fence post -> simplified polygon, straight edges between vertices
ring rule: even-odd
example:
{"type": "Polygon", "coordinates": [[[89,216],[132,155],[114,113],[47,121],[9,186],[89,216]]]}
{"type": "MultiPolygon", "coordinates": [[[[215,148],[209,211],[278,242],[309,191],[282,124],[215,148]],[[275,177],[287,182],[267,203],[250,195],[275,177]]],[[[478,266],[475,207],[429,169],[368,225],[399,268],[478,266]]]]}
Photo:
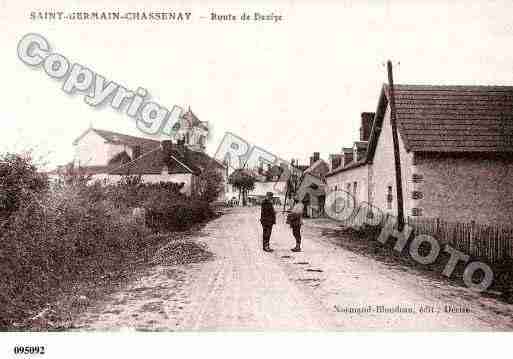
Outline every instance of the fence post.
{"type": "Polygon", "coordinates": [[[471,220],[470,225],[470,249],[469,247],[471,256],[472,255],[475,255],[475,250],[474,252],[475,244],[475,238],[476,224],[475,220],[471,220]]]}

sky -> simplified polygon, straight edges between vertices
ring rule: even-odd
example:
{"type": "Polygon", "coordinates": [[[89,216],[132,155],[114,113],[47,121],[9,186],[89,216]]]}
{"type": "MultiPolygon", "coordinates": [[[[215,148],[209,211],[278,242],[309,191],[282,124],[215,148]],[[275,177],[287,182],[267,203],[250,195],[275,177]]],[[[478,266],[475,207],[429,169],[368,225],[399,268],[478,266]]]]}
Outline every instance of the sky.
{"type": "Polygon", "coordinates": [[[381,86],[387,80],[385,63],[389,58],[394,63],[394,83],[422,84],[481,85],[513,85],[513,1],[304,1],[145,1],[144,5],[132,0],[106,2],[46,1],[44,7],[8,0],[0,0],[0,70],[2,82],[0,89],[0,151],[20,151],[32,148],[45,157],[50,167],[71,161],[73,154],[72,141],[90,126],[143,137],[131,117],[108,106],[93,108],[84,103],[84,94],[67,95],[61,88],[62,82],[49,77],[42,68],[30,68],[16,56],[18,42],[27,33],[39,33],[49,41],[52,50],[132,90],[142,87],[147,89],[153,101],[170,109],[175,105],[190,109],[203,121],[209,121],[212,133],[206,150],[212,155],[227,130],[285,159],[298,158],[304,164],[315,150],[324,158],[357,140],[361,111],[375,111],[381,86]],[[29,18],[30,11],[117,11],[191,11],[191,21],[179,23],[150,21],[34,21],[29,18]],[[280,22],[221,22],[208,19],[212,13],[239,15],[243,12],[282,15],[280,22]]]}

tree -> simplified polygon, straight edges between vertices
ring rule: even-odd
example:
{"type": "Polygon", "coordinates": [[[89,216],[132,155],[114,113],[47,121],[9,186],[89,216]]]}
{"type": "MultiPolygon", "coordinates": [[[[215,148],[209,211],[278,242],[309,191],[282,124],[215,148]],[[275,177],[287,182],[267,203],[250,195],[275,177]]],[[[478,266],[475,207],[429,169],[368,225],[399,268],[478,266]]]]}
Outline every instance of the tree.
{"type": "Polygon", "coordinates": [[[93,179],[92,175],[87,173],[83,168],[79,167],[75,167],[73,163],[70,163],[60,168],[58,172],[59,176],[59,182],[60,186],[80,186],[84,187],[93,179]]]}
{"type": "Polygon", "coordinates": [[[245,206],[247,203],[247,196],[248,192],[253,190],[255,186],[255,178],[249,170],[243,169],[237,169],[230,175],[229,179],[229,183],[233,185],[239,192],[239,198],[242,194],[243,205],[245,206]]]}
{"type": "Polygon", "coordinates": [[[30,199],[31,196],[46,191],[49,186],[48,177],[44,174],[38,172],[36,167],[33,163],[31,157],[27,156],[22,156],[18,154],[8,153],[0,155],[0,216],[4,215],[9,215],[18,209],[21,201],[25,198],[30,199]]]}
{"type": "Polygon", "coordinates": [[[223,175],[219,170],[212,166],[207,166],[207,168],[202,172],[198,178],[197,184],[195,189],[195,193],[198,198],[199,199],[210,203],[218,198],[223,188],[223,175]]]}

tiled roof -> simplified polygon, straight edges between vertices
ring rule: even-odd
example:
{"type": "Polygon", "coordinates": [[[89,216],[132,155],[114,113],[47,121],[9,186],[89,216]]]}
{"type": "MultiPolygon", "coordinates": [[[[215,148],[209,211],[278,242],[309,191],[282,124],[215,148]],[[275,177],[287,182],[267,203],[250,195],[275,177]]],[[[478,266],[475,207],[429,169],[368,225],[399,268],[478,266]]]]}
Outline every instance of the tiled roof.
{"type": "Polygon", "coordinates": [[[85,135],[91,131],[95,132],[103,138],[110,143],[123,144],[132,147],[139,146],[146,150],[155,148],[159,146],[160,142],[156,140],[146,138],[127,135],[105,130],[90,128],[74,141],[73,144],[78,143],[85,135]]]}
{"type": "MultiPolygon", "coordinates": [[[[111,170],[109,174],[126,175],[161,174],[165,166],[163,150],[159,147],[146,153],[134,160],[111,170]]],[[[191,173],[191,170],[176,161],[169,162],[168,169],[168,173],[191,173]]]]}
{"type": "MultiPolygon", "coordinates": [[[[513,152],[513,87],[507,86],[437,86],[415,85],[394,85],[398,129],[407,149],[411,151],[434,152],[513,152]]],[[[384,87],[388,95],[388,86],[384,87]]]]}
{"type": "Polygon", "coordinates": [[[161,174],[163,169],[167,162],[168,173],[172,174],[183,173],[192,173],[196,174],[200,173],[206,168],[211,165],[215,165],[219,168],[223,167],[220,163],[206,154],[201,152],[186,149],[186,154],[182,151],[172,150],[170,157],[166,162],[164,152],[160,146],[159,147],[146,153],[134,160],[111,170],[110,174],[126,175],[127,174],[137,175],[150,174],[161,174]]]}
{"type": "MultiPolygon", "coordinates": [[[[394,85],[398,131],[408,151],[450,153],[500,153],[513,152],[513,86],[441,86],[419,85],[394,85]]],[[[373,160],[376,148],[389,98],[389,85],[383,85],[372,127],[366,157],[345,167],[338,167],[326,175],[329,177],[343,171],[361,166],[373,160]]]]}

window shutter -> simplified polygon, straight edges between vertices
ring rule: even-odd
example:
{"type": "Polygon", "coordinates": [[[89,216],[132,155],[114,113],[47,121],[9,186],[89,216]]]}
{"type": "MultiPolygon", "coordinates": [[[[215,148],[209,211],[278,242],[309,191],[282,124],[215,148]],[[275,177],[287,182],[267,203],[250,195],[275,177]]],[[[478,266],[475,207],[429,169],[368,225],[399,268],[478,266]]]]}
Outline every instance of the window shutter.
{"type": "Polygon", "coordinates": [[[422,183],[424,180],[424,178],[422,174],[418,174],[414,173],[416,174],[412,174],[412,179],[413,183],[422,183]]]}

